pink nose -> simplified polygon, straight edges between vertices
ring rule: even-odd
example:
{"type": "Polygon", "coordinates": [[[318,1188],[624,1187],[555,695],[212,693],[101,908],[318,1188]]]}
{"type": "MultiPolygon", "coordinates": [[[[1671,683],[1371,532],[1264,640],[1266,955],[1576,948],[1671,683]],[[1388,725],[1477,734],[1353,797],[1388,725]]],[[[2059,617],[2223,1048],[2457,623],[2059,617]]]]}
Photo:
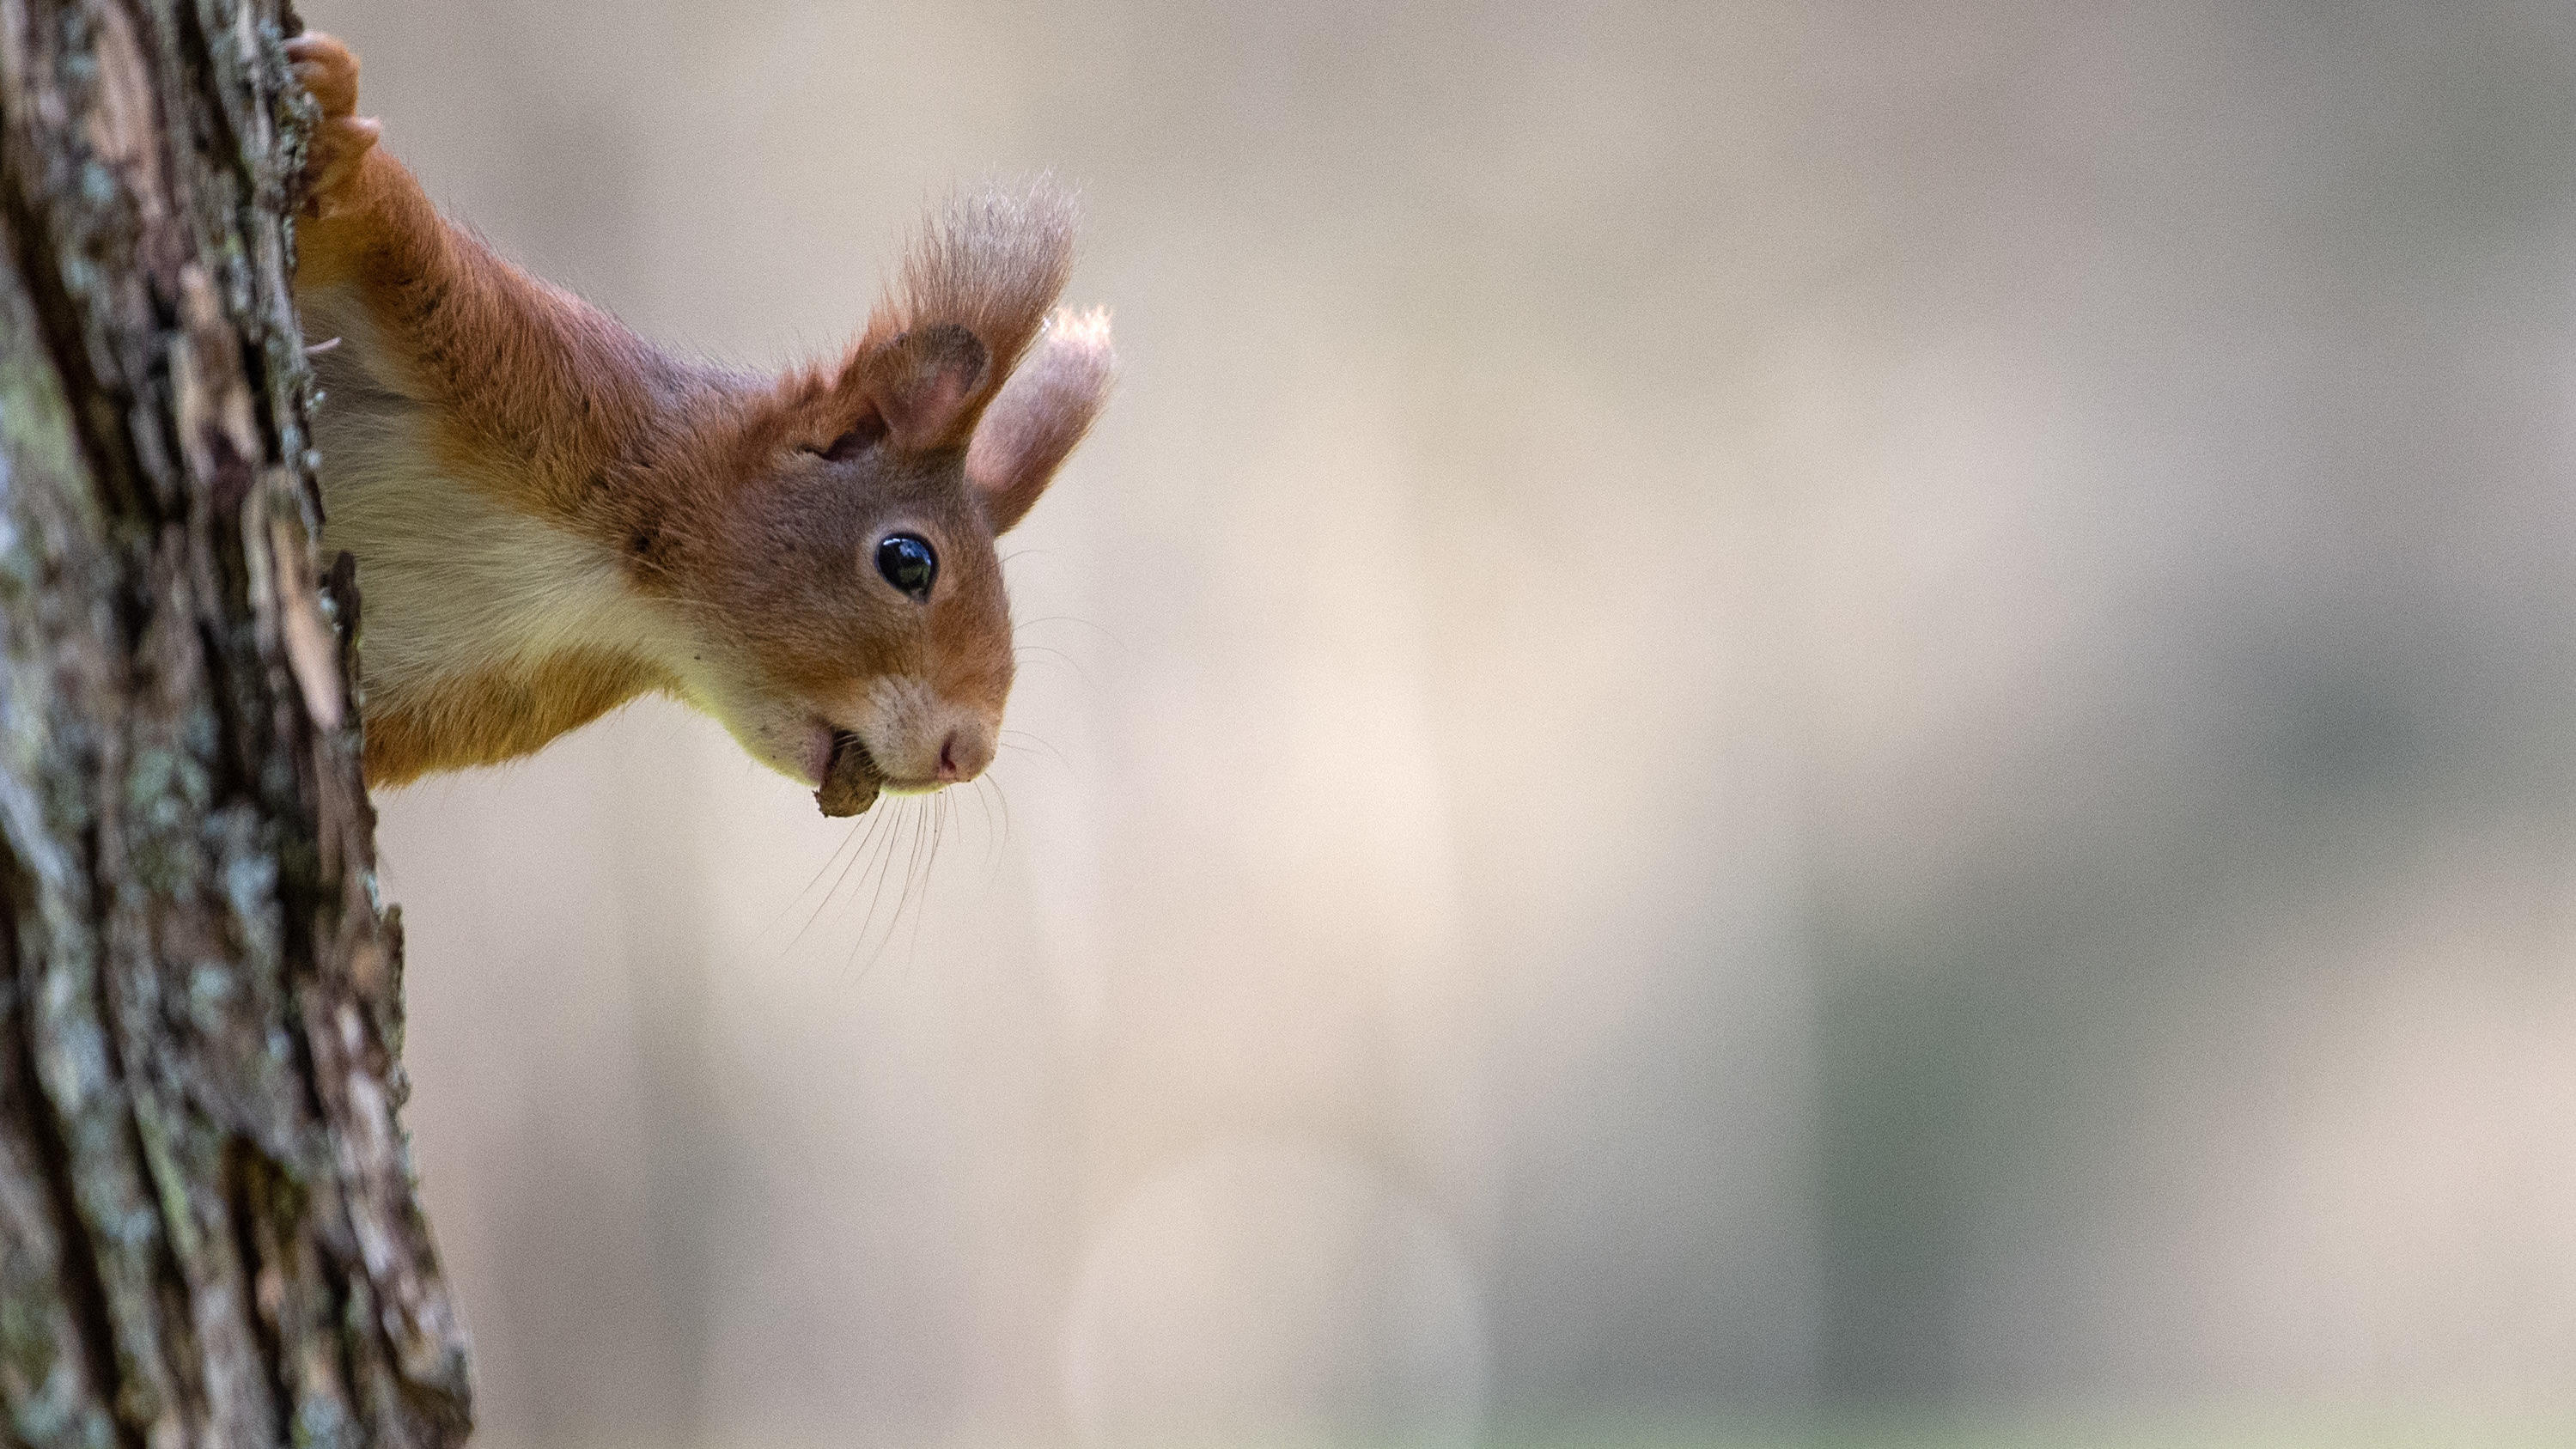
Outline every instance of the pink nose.
{"type": "Polygon", "coordinates": [[[954,783],[975,778],[987,767],[993,754],[992,744],[983,731],[961,727],[950,732],[942,743],[937,776],[942,783],[954,783]]]}

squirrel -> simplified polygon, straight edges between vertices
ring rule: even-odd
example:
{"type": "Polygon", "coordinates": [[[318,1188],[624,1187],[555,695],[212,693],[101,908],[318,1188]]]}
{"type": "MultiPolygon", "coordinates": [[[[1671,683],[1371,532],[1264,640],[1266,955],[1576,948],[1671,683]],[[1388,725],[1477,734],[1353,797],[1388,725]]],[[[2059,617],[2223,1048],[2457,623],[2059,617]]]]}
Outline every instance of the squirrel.
{"type": "Polygon", "coordinates": [[[416,179],[378,143],[382,123],[355,116],[359,59],[334,37],[309,31],[285,43],[295,73],[320,107],[301,181],[294,293],[309,338],[324,394],[314,418],[328,553],[354,553],[364,589],[364,768],[377,786],[523,756],[644,692],[670,694],[712,716],[759,762],[813,788],[824,815],[858,815],[884,793],[919,793],[974,778],[991,762],[1015,665],[996,538],[1023,518],[1097,414],[1115,370],[1106,313],[1053,310],[1070,270],[1072,206],[1052,185],[969,195],[930,219],[854,345],[834,363],[763,377],[672,358],[596,307],[519,269],[437,211],[416,179]]]}

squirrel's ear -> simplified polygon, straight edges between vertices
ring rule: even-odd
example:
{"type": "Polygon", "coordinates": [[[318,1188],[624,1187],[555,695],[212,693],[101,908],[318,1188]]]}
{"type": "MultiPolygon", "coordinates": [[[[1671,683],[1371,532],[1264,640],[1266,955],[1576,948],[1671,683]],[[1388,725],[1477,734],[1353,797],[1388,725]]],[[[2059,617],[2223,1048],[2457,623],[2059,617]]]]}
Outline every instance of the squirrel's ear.
{"type": "Polygon", "coordinates": [[[1044,331],[985,411],[973,434],[965,465],[967,478],[980,497],[996,535],[1006,531],[1022,519],[1095,418],[1114,378],[1115,362],[1106,310],[1098,309],[1079,315],[1059,310],[1048,318],[1044,331]]]}
{"type": "Polygon", "coordinates": [[[864,346],[851,360],[842,378],[842,390],[865,399],[898,449],[913,452],[958,444],[975,424],[975,409],[990,362],[988,351],[971,330],[957,323],[935,323],[915,328],[874,346],[864,346]]]}
{"type": "Polygon", "coordinates": [[[887,292],[875,308],[843,379],[842,391],[857,394],[885,423],[894,446],[909,453],[964,446],[1004,375],[1012,370],[1062,288],[1071,262],[1073,202],[1062,190],[1044,178],[1017,190],[989,189],[958,197],[931,217],[915,239],[887,292]]]}

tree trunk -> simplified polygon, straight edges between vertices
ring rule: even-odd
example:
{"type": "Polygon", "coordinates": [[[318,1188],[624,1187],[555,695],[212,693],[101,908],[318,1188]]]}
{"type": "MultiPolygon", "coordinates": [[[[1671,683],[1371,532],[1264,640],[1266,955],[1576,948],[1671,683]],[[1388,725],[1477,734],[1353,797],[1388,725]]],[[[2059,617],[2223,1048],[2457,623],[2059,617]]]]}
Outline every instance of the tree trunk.
{"type": "Polygon", "coordinates": [[[311,388],[288,293],[291,195],[311,106],[291,85],[279,42],[297,23],[280,0],[0,0],[0,1397],[11,1442],[35,1446],[440,1446],[461,1443],[468,1427],[465,1346],[418,1202],[397,1110],[402,1100],[399,922],[374,902],[372,813],[363,787],[353,666],[356,600],[345,558],[323,579],[313,556],[319,508],[306,441],[311,388]]]}

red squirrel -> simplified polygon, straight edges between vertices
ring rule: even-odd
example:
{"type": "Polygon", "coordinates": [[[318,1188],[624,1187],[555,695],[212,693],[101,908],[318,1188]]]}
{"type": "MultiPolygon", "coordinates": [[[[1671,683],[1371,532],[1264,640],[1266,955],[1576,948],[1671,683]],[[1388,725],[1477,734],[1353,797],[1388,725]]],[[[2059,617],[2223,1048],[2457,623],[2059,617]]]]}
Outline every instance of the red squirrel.
{"type": "Polygon", "coordinates": [[[1106,314],[1052,311],[1070,270],[1071,206],[1052,188],[971,196],[932,218],[857,341],[835,364],[766,378],[671,358],[592,305],[523,272],[437,212],[414,177],[377,143],[381,123],[356,117],[358,59],[337,39],[308,31],[286,47],[322,118],[308,145],[294,289],[325,395],[314,416],[329,550],[354,553],[364,598],[365,768],[375,785],[522,756],[646,691],[673,695],[715,717],[756,760],[814,788],[825,815],[857,815],[884,792],[920,792],[976,777],[992,759],[1015,660],[996,538],[1024,516],[1097,413],[1114,370],[1106,314]]]}

